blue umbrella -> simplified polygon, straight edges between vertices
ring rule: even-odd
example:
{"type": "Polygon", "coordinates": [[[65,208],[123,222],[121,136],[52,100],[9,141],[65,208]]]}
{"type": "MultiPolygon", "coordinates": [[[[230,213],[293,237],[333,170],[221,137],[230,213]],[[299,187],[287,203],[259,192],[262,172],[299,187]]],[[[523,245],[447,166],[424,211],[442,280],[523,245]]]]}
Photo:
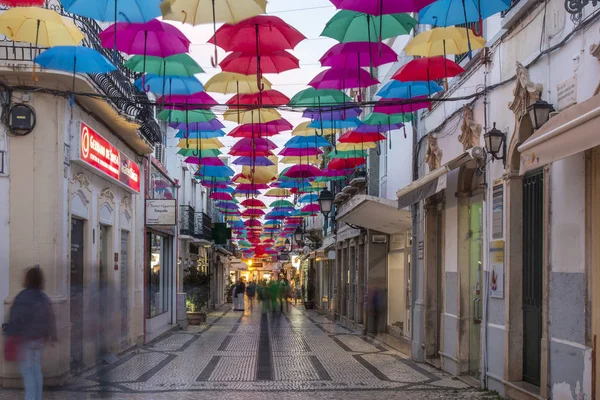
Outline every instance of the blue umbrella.
{"type": "Polygon", "coordinates": [[[135,86],[142,91],[146,90],[162,96],[167,95],[191,95],[195,93],[204,91],[204,88],[201,82],[195,77],[180,77],[162,76],[151,74],[145,74],[145,82],[142,76],[135,81],[135,86]],[[145,83],[147,87],[142,86],[145,83]]]}
{"type": "Polygon", "coordinates": [[[313,121],[309,124],[309,128],[324,129],[352,129],[356,128],[362,124],[360,120],[356,118],[350,118],[345,120],[323,120],[319,121],[317,120],[313,121]]]}
{"type": "Polygon", "coordinates": [[[230,167],[226,166],[214,166],[202,165],[199,172],[199,176],[222,177],[226,177],[235,175],[235,172],[230,167]]]}
{"type": "Polygon", "coordinates": [[[439,0],[421,9],[419,13],[419,23],[433,25],[439,27],[451,26],[473,22],[477,22],[481,19],[485,19],[497,13],[507,10],[511,4],[511,0],[439,0]]]}
{"type": "Polygon", "coordinates": [[[247,156],[242,156],[233,161],[232,164],[242,166],[271,166],[275,164],[267,157],[259,156],[254,158],[247,156]]]}
{"type": "Polygon", "coordinates": [[[216,202],[216,207],[226,209],[230,209],[235,210],[239,209],[239,205],[238,207],[236,204],[224,202],[218,202],[217,204],[216,202]]]}
{"type": "Polygon", "coordinates": [[[147,22],[161,15],[160,4],[162,0],[61,0],[61,3],[64,8],[68,12],[104,22],[119,22],[140,23],[147,22]]]}
{"type": "Polygon", "coordinates": [[[105,56],[93,49],[81,46],[56,46],[45,51],[35,58],[35,62],[45,68],[76,73],[108,73],[118,69],[105,56]]]}
{"type": "Polygon", "coordinates": [[[313,203],[317,201],[318,199],[318,195],[316,194],[307,194],[298,199],[299,204],[300,203],[313,203]]]}
{"type": "Polygon", "coordinates": [[[408,99],[423,96],[427,96],[444,90],[441,86],[434,81],[429,82],[425,81],[399,82],[401,81],[392,80],[386,84],[377,92],[377,96],[388,99],[408,99]]]}
{"type": "Polygon", "coordinates": [[[283,147],[290,148],[303,148],[328,147],[332,145],[328,140],[323,137],[319,136],[295,136],[287,142],[283,147]]]}
{"type": "Polygon", "coordinates": [[[234,189],[231,187],[228,187],[224,188],[216,188],[212,191],[215,192],[219,192],[230,193],[230,194],[234,192],[234,189]]]}
{"type": "Polygon", "coordinates": [[[208,131],[191,131],[186,134],[186,132],[182,130],[177,133],[175,137],[182,139],[186,138],[189,139],[208,139],[213,138],[224,137],[225,135],[224,131],[220,130],[208,131]]]}

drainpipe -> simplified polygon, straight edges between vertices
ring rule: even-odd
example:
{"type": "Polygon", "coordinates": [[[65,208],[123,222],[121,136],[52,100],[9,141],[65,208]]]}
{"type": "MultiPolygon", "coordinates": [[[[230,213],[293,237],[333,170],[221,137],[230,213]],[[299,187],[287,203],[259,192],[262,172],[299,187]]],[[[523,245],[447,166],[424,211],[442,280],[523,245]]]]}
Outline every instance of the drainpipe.
{"type": "MultiPolygon", "coordinates": [[[[417,235],[419,218],[418,215],[419,203],[411,205],[412,217],[412,230],[411,235],[413,239],[412,241],[411,270],[411,310],[412,314],[411,321],[411,340],[414,341],[416,337],[415,320],[415,307],[418,284],[418,239],[417,235]]],[[[412,156],[413,166],[412,164],[413,181],[419,180],[419,155],[418,126],[418,118],[416,118],[412,125],[412,156]]],[[[421,343],[424,338],[420,338],[421,343]]]]}

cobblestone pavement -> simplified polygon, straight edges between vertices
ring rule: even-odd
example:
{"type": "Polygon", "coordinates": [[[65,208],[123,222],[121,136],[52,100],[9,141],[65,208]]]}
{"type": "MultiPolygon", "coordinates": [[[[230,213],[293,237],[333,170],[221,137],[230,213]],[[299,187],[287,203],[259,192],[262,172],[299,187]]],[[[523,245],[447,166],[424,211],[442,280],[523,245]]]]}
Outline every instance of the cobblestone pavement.
{"type": "MultiPolygon", "coordinates": [[[[404,355],[378,342],[333,322],[312,311],[308,312],[292,306],[287,314],[261,314],[259,306],[255,304],[254,311],[234,312],[228,307],[210,314],[206,324],[166,335],[152,344],[126,354],[115,364],[91,371],[71,380],[68,386],[58,391],[48,391],[44,398],[51,400],[65,399],[164,400],[206,399],[220,397],[231,399],[357,399],[387,398],[392,399],[494,399],[493,395],[471,389],[463,383],[426,365],[414,363],[404,355]]],[[[0,390],[0,400],[22,398],[23,392],[0,390]]]]}

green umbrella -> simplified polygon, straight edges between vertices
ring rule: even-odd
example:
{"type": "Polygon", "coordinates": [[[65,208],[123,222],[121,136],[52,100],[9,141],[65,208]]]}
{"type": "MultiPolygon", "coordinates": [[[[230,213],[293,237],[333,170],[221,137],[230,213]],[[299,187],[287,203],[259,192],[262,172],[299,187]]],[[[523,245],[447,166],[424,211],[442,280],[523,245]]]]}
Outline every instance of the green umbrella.
{"type": "Polygon", "coordinates": [[[197,74],[205,72],[188,54],[178,54],[166,58],[146,56],[145,67],[144,71],[144,56],[137,55],[130,58],[125,64],[126,67],[133,71],[143,73],[149,73],[160,76],[192,77],[197,74]]]}
{"type": "Polygon", "coordinates": [[[347,176],[334,176],[328,177],[320,176],[322,177],[317,177],[314,182],[328,182],[342,180],[346,180],[347,178],[347,176]]]}
{"type": "Polygon", "coordinates": [[[277,200],[270,204],[269,207],[273,208],[280,207],[294,207],[294,206],[290,201],[286,200],[277,200]]]}
{"type": "Polygon", "coordinates": [[[409,122],[413,119],[410,113],[398,114],[391,114],[391,115],[380,113],[371,113],[363,122],[369,125],[379,125],[383,126],[400,124],[405,122],[409,122]]]}
{"type": "Polygon", "coordinates": [[[332,152],[328,154],[328,158],[333,159],[344,159],[359,158],[363,158],[367,157],[367,155],[366,151],[360,150],[351,150],[349,151],[342,151],[332,152]]]}
{"type": "Polygon", "coordinates": [[[216,115],[212,111],[208,110],[191,110],[187,111],[177,110],[164,110],[158,114],[157,118],[161,120],[166,121],[170,123],[199,123],[208,122],[216,118],[216,115]]]}
{"type": "Polygon", "coordinates": [[[417,25],[417,21],[408,14],[385,14],[381,16],[374,16],[367,14],[346,10],[341,10],[333,16],[327,24],[321,35],[335,39],[343,43],[352,42],[378,42],[379,40],[392,38],[401,35],[409,34],[412,29],[417,25]]]}
{"type": "Polygon", "coordinates": [[[352,99],[343,92],[339,90],[331,89],[316,89],[311,87],[311,88],[306,89],[299,92],[290,100],[289,105],[311,107],[319,107],[325,105],[336,105],[343,104],[347,102],[352,102],[352,99]]]}
{"type": "MultiPolygon", "coordinates": [[[[200,157],[216,157],[222,154],[221,150],[215,149],[210,149],[208,150],[200,150],[201,154],[200,153],[200,157]]],[[[181,155],[185,157],[198,156],[198,150],[181,148],[177,154],[181,155]]]]}

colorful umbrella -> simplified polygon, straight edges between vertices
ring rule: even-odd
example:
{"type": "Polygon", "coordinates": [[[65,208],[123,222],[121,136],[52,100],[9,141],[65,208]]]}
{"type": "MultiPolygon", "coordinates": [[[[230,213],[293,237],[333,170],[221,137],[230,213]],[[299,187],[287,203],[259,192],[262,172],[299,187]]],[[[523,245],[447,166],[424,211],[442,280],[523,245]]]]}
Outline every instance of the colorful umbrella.
{"type": "Polygon", "coordinates": [[[207,109],[218,104],[216,100],[204,91],[200,91],[189,95],[169,95],[161,97],[156,101],[161,104],[167,109],[187,110],[200,109],[207,109]]]}
{"type": "Polygon", "coordinates": [[[375,15],[400,13],[413,12],[417,12],[436,0],[353,0],[330,0],[337,8],[375,15]]]}
{"type": "Polygon", "coordinates": [[[279,156],[285,157],[289,156],[300,157],[315,156],[323,153],[321,149],[315,148],[308,148],[310,149],[302,148],[285,148],[277,154],[281,155],[279,156]]]}
{"type": "Polygon", "coordinates": [[[443,91],[442,87],[434,81],[428,81],[430,82],[422,81],[402,82],[395,80],[391,80],[384,85],[377,93],[376,95],[383,98],[391,98],[408,99],[421,96],[430,96],[431,94],[443,91]]]}
{"type": "Polygon", "coordinates": [[[457,76],[464,72],[464,69],[456,63],[442,56],[436,57],[429,57],[413,59],[398,70],[392,79],[404,82],[417,81],[426,81],[437,80],[445,78],[457,76]]]}
{"type": "MultiPolygon", "coordinates": [[[[339,152],[354,151],[361,150],[374,149],[378,147],[376,143],[372,142],[365,142],[360,144],[350,143],[339,143],[336,145],[336,149],[339,152]]],[[[342,159],[336,159],[339,160],[343,160],[354,159],[352,158],[346,158],[342,159]]],[[[352,166],[349,166],[345,168],[352,168],[352,166]]],[[[360,157],[354,157],[357,158],[362,158],[360,157]]]]}
{"type": "Polygon", "coordinates": [[[301,157],[297,156],[287,156],[281,158],[281,163],[286,164],[302,164],[300,163],[311,164],[316,165],[321,163],[321,161],[318,156],[305,156],[301,157]]]}
{"type": "Polygon", "coordinates": [[[335,89],[339,90],[357,88],[363,88],[378,84],[380,82],[376,79],[372,78],[368,72],[361,68],[331,68],[321,72],[307,84],[316,89],[335,89]]]}
{"type": "Polygon", "coordinates": [[[188,122],[186,123],[185,119],[181,120],[176,120],[169,123],[169,126],[175,129],[180,130],[201,131],[205,131],[216,130],[226,128],[220,120],[215,118],[206,122],[202,122],[194,123],[188,122]]]}
{"type": "Polygon", "coordinates": [[[192,77],[197,74],[205,72],[188,54],[177,54],[166,58],[147,56],[145,61],[144,57],[139,55],[133,56],[125,63],[126,67],[133,71],[143,73],[150,73],[155,75],[164,76],[192,77]]]}
{"type": "Polygon", "coordinates": [[[191,124],[196,123],[207,122],[216,118],[215,114],[209,110],[193,110],[189,111],[173,110],[162,110],[157,116],[158,119],[169,122],[173,122],[186,121],[191,124]]]}
{"type": "Polygon", "coordinates": [[[343,104],[352,102],[351,98],[343,92],[339,90],[327,89],[316,89],[312,87],[301,91],[294,95],[288,104],[295,106],[316,107],[320,107],[328,105],[331,106],[338,106],[343,104]]]}
{"type": "MultiPolygon", "coordinates": [[[[370,124],[364,123],[358,127],[353,131],[361,133],[376,132],[387,132],[391,130],[401,129],[404,125],[403,123],[392,123],[384,125],[380,124],[370,124]]],[[[398,118],[393,118],[397,122],[398,118]]]]}
{"type": "Polygon", "coordinates": [[[298,199],[298,202],[301,203],[312,203],[317,202],[318,198],[318,195],[314,194],[306,194],[298,199]]]}
{"type": "Polygon", "coordinates": [[[205,157],[201,158],[197,157],[188,157],[184,160],[186,163],[198,165],[217,166],[223,166],[225,165],[223,161],[219,158],[217,157],[205,157]]]}
{"type": "Polygon", "coordinates": [[[292,130],[293,126],[285,119],[278,119],[270,122],[259,124],[244,124],[237,127],[232,130],[228,135],[229,136],[239,138],[249,137],[253,137],[259,132],[264,136],[274,136],[284,131],[292,130]]]}
{"type": "Polygon", "coordinates": [[[419,13],[419,22],[422,24],[428,24],[436,26],[449,26],[475,22],[485,19],[495,14],[509,9],[511,5],[511,0],[439,0],[423,8],[419,13]]]}
{"type": "Polygon", "coordinates": [[[317,177],[322,175],[322,171],[314,166],[305,164],[296,165],[292,166],[289,170],[285,172],[285,176],[291,178],[295,178],[293,179],[299,178],[304,179],[317,177]]]}
{"type": "Polygon", "coordinates": [[[376,103],[373,112],[378,113],[387,114],[385,115],[400,114],[414,112],[421,109],[426,109],[430,107],[431,103],[427,101],[418,101],[418,99],[414,99],[413,98],[414,102],[408,102],[403,99],[382,99],[376,103]]]}
{"type": "Polygon", "coordinates": [[[201,82],[195,77],[189,77],[179,76],[167,77],[150,74],[146,74],[135,81],[135,85],[139,90],[154,93],[160,95],[191,95],[205,90],[201,82]]]}
{"type": "MultiPolygon", "coordinates": [[[[259,92],[256,79],[252,76],[228,72],[222,72],[213,76],[205,85],[206,91],[210,92],[226,94],[250,94],[259,92]]],[[[272,85],[267,79],[263,77],[261,83],[265,90],[271,90],[272,85]]]]}
{"type": "Polygon", "coordinates": [[[304,111],[302,116],[305,118],[327,120],[343,120],[347,118],[354,118],[359,117],[362,113],[362,109],[359,107],[337,108],[332,107],[326,108],[319,109],[309,108],[304,111]]]}
{"type": "Polygon", "coordinates": [[[366,163],[366,158],[355,158],[351,159],[333,159],[328,165],[329,170],[338,170],[342,169],[355,168],[366,163]]]}
{"type": "Polygon", "coordinates": [[[342,43],[355,42],[376,42],[383,39],[387,39],[401,35],[407,35],[416,26],[417,21],[409,15],[396,13],[379,16],[373,16],[368,14],[345,10],[341,10],[330,19],[322,33],[321,36],[332,38],[342,43]]]}
{"type": "Polygon", "coordinates": [[[281,119],[281,115],[278,111],[274,109],[270,109],[260,108],[261,109],[243,110],[230,110],[226,111],[223,115],[223,119],[227,121],[236,122],[244,124],[252,124],[256,122],[261,123],[265,123],[281,119]]]}
{"type": "Polygon", "coordinates": [[[303,207],[302,206],[301,212],[304,213],[316,213],[320,212],[320,208],[318,204],[309,204],[303,207]]]}
{"type": "Polygon", "coordinates": [[[252,157],[244,156],[238,158],[231,163],[235,165],[246,166],[271,166],[275,164],[266,157],[261,156],[259,157],[252,157]]]}
{"type": "Polygon", "coordinates": [[[363,42],[352,42],[348,43],[340,43],[334,46],[323,55],[320,60],[321,65],[336,68],[346,68],[375,67],[398,61],[398,56],[391,47],[383,43],[363,42]]]}
{"type": "Polygon", "coordinates": [[[258,93],[239,95],[234,96],[225,103],[234,108],[251,108],[258,104],[272,106],[280,106],[288,104],[290,100],[286,95],[276,90],[265,90],[258,93]]]}
{"type": "Polygon", "coordinates": [[[228,193],[222,192],[213,192],[209,197],[214,200],[233,200],[232,196],[228,193]]]}
{"type": "MultiPolygon", "coordinates": [[[[285,51],[274,51],[260,56],[260,73],[274,73],[278,74],[290,70],[299,68],[299,60],[291,54],[285,51]]],[[[259,73],[258,62],[258,58],[255,54],[251,54],[238,52],[234,52],[230,54],[219,64],[223,71],[232,72],[247,75],[255,75],[259,73]]]]}
{"type": "Polygon", "coordinates": [[[463,28],[453,27],[445,28],[441,27],[424,31],[416,36],[405,46],[404,51],[408,55],[428,57],[441,56],[445,56],[449,54],[459,55],[471,51],[469,50],[485,48],[486,40],[480,36],[469,37],[469,30],[465,31],[463,28]]]}
{"type": "MultiPolygon", "coordinates": [[[[294,128],[292,132],[292,136],[314,136],[319,132],[314,128],[309,127],[312,121],[308,121],[300,124],[294,128]]],[[[327,135],[331,135],[335,133],[333,130],[324,130],[324,134],[327,135]]]]}
{"type": "Polygon", "coordinates": [[[81,46],[56,46],[45,51],[35,58],[35,62],[45,68],[76,73],[106,73],[114,71],[117,69],[105,56],[93,49],[81,46]]]}
{"type": "Polygon", "coordinates": [[[317,136],[307,137],[309,136],[295,136],[288,140],[283,147],[290,148],[328,147],[331,146],[331,143],[323,137],[317,136]]]}
{"type": "MultiPolygon", "coordinates": [[[[367,152],[361,149],[360,149],[358,150],[342,151],[332,152],[328,154],[328,158],[333,159],[339,158],[343,159],[354,158],[363,158],[367,157],[367,152]]],[[[331,176],[326,173],[327,169],[323,171],[325,175],[329,176],[331,176]]],[[[352,132],[356,132],[358,131],[354,131],[352,132]]]]}
{"type": "Polygon", "coordinates": [[[61,3],[65,10],[71,13],[104,22],[116,22],[118,21],[132,23],[141,23],[149,21],[161,15],[160,6],[161,0],[61,0],[61,3]]]}
{"type": "Polygon", "coordinates": [[[261,200],[255,199],[246,199],[248,200],[245,200],[240,204],[244,207],[263,208],[266,208],[266,205],[261,200]]]}
{"type": "Polygon", "coordinates": [[[363,123],[357,118],[350,118],[343,120],[316,120],[312,121],[309,125],[310,128],[321,129],[325,130],[326,129],[354,129],[360,126],[363,123]]]}
{"type": "Polygon", "coordinates": [[[201,165],[199,172],[201,176],[224,177],[233,176],[235,173],[230,167],[226,166],[209,166],[201,165]]]}
{"type": "Polygon", "coordinates": [[[264,196],[269,197],[275,197],[280,198],[278,197],[285,198],[291,196],[291,192],[289,190],[282,188],[272,188],[267,191],[264,195],[264,196]]]}
{"type": "Polygon", "coordinates": [[[379,141],[386,140],[385,136],[378,132],[366,133],[359,133],[354,131],[346,132],[346,133],[339,137],[338,142],[343,143],[352,143],[359,144],[365,142],[375,142],[379,141]]]}
{"type": "Polygon", "coordinates": [[[290,201],[286,200],[279,200],[272,202],[269,206],[269,207],[274,208],[284,208],[291,207],[293,208],[294,206],[290,201]]]}

